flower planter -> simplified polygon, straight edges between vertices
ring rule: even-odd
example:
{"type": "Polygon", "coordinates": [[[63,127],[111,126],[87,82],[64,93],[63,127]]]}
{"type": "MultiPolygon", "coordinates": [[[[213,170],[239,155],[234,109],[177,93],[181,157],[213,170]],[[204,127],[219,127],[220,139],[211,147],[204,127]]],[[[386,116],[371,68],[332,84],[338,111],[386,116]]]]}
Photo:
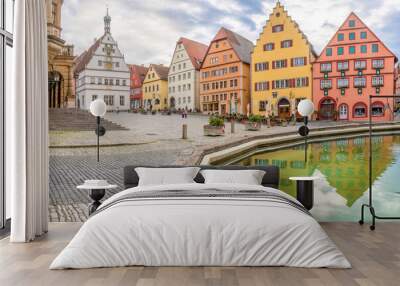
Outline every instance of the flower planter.
{"type": "Polygon", "coordinates": [[[259,131],[261,128],[261,122],[251,122],[247,121],[245,124],[245,130],[250,131],[259,131]]]}
{"type": "Polygon", "coordinates": [[[224,134],[224,130],[225,126],[220,126],[204,125],[204,135],[207,136],[223,136],[224,134]]]}

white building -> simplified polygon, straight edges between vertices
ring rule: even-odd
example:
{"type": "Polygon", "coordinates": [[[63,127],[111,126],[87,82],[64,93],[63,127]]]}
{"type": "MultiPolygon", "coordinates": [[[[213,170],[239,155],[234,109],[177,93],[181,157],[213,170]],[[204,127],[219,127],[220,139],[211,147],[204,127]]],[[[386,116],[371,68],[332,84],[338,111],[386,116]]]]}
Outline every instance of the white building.
{"type": "Polygon", "coordinates": [[[108,14],[108,9],[107,14],[104,18],[104,33],[89,49],[84,52],[77,58],[75,68],[76,84],[77,106],[82,109],[88,110],[92,101],[98,98],[103,99],[107,105],[107,110],[128,110],[130,105],[130,71],[128,66],[125,62],[124,56],[120,51],[117,43],[113,38],[110,31],[110,26],[111,18],[108,14]]]}
{"type": "Polygon", "coordinates": [[[168,95],[169,107],[173,109],[200,110],[199,91],[199,72],[202,62],[207,51],[207,46],[198,42],[184,38],[180,38],[176,45],[168,75],[168,95]]]}

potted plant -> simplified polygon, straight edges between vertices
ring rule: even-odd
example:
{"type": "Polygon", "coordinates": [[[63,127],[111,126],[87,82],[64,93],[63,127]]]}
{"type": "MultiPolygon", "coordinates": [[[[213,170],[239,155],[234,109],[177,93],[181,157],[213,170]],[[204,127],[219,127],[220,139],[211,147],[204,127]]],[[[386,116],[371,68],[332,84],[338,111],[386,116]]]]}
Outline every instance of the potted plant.
{"type": "Polygon", "coordinates": [[[224,135],[224,127],[225,129],[224,119],[218,116],[210,116],[209,120],[209,124],[205,125],[204,126],[204,135],[207,136],[220,136],[224,135]]]}
{"type": "Polygon", "coordinates": [[[247,123],[246,121],[245,129],[249,131],[259,131],[261,128],[261,123],[263,119],[264,118],[260,115],[254,115],[252,113],[249,117],[247,123]]]}

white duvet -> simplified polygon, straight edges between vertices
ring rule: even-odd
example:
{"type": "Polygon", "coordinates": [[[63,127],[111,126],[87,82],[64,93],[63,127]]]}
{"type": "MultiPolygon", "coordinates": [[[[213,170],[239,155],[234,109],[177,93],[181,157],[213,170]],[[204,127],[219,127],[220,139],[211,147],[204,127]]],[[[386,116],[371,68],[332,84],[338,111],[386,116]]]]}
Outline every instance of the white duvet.
{"type": "MultiPolygon", "coordinates": [[[[135,265],[156,266],[280,266],[350,268],[350,264],[316,221],[310,216],[291,206],[257,199],[235,198],[187,198],[182,200],[174,198],[168,199],[162,198],[118,203],[89,218],[72,240],[51,264],[50,269],[108,267],[135,265]]],[[[234,190],[263,190],[289,196],[278,190],[261,186],[230,184],[185,184],[131,188],[117,194],[105,201],[102,206],[130,192],[139,192],[159,190],[201,190],[212,188],[234,190]]]]}

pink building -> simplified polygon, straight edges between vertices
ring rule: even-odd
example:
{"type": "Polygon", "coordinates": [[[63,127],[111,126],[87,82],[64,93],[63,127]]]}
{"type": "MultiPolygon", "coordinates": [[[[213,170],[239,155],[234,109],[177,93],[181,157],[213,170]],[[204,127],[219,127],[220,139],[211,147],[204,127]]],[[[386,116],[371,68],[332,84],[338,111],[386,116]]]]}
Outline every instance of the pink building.
{"type": "MultiPolygon", "coordinates": [[[[351,13],[324,49],[313,65],[313,98],[315,107],[318,112],[318,118],[322,120],[368,120],[368,113],[369,95],[393,95],[395,91],[395,65],[397,58],[385,45],[355,14],[351,13]]],[[[383,99],[373,99],[372,106],[373,121],[386,120],[392,120],[393,99],[383,99]]]]}

